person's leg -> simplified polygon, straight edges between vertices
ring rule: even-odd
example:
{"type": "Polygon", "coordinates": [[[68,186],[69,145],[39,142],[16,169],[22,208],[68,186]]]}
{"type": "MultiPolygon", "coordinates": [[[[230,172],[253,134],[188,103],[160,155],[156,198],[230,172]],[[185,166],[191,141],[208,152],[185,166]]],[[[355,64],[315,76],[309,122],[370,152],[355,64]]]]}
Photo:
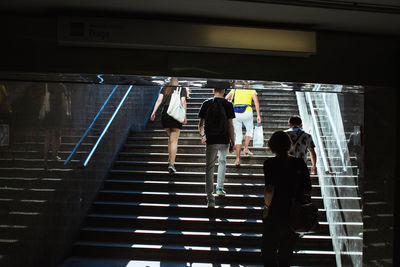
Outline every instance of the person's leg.
{"type": "Polygon", "coordinates": [[[169,149],[169,154],[170,164],[174,165],[175,163],[176,156],[177,152],[179,135],[180,135],[180,129],[174,128],[173,127],[170,131],[169,144],[168,143],[169,149]]]}
{"type": "Polygon", "coordinates": [[[242,144],[241,146],[243,136],[242,133],[242,123],[240,119],[240,113],[235,113],[236,118],[233,119],[233,123],[235,136],[235,141],[236,157],[235,164],[237,167],[240,163],[240,155],[242,144]]]}
{"type": "Polygon", "coordinates": [[[229,144],[221,144],[219,145],[218,154],[218,162],[219,164],[218,169],[217,184],[217,188],[223,190],[224,188],[224,184],[226,169],[226,158],[229,151],[229,144]]]}
{"type": "Polygon", "coordinates": [[[243,113],[244,118],[243,119],[243,124],[245,125],[246,131],[245,137],[244,152],[245,155],[252,155],[248,148],[250,141],[253,135],[253,113],[249,111],[247,111],[243,113]]]}
{"type": "Polygon", "coordinates": [[[245,139],[244,150],[243,150],[245,155],[251,154],[253,153],[249,151],[248,147],[251,140],[251,136],[247,136],[246,134],[245,139]]]}
{"type": "Polygon", "coordinates": [[[169,141],[170,137],[170,130],[169,128],[165,128],[165,130],[168,136],[168,165],[170,162],[170,139],[169,141]]]}
{"type": "Polygon", "coordinates": [[[214,170],[215,164],[217,157],[218,149],[217,145],[213,144],[209,144],[211,145],[206,145],[206,161],[205,182],[205,191],[207,195],[207,201],[214,201],[214,197],[213,192],[214,188],[213,184],[214,180],[214,170]]]}
{"type": "Polygon", "coordinates": [[[61,130],[59,129],[52,129],[52,134],[51,134],[53,139],[52,142],[53,154],[53,158],[57,160],[61,159],[58,155],[59,150],[61,141],[61,130]]]}
{"type": "Polygon", "coordinates": [[[49,146],[51,142],[51,130],[47,129],[45,129],[45,133],[44,148],[43,152],[44,154],[44,160],[47,161],[48,157],[49,146]]]}
{"type": "Polygon", "coordinates": [[[285,267],[289,267],[291,263],[291,261],[293,254],[295,243],[298,237],[295,233],[291,231],[287,225],[281,224],[282,230],[282,234],[280,240],[279,248],[278,253],[278,258],[279,266],[285,267]]]}
{"type": "Polygon", "coordinates": [[[277,255],[277,251],[279,243],[279,234],[276,230],[276,224],[274,223],[270,220],[264,220],[263,223],[264,229],[262,239],[262,255],[264,263],[264,267],[276,267],[278,266],[277,255]]]}

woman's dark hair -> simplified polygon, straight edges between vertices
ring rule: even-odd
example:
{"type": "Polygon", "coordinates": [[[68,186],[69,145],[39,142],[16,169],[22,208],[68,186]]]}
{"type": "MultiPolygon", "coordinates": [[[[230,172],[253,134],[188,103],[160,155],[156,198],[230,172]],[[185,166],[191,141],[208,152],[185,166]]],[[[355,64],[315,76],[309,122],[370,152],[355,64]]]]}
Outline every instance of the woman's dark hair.
{"type": "Polygon", "coordinates": [[[292,142],[289,136],[286,132],[282,131],[277,131],[273,133],[268,142],[268,145],[272,152],[278,155],[280,155],[287,154],[290,149],[292,145],[292,142]]]}

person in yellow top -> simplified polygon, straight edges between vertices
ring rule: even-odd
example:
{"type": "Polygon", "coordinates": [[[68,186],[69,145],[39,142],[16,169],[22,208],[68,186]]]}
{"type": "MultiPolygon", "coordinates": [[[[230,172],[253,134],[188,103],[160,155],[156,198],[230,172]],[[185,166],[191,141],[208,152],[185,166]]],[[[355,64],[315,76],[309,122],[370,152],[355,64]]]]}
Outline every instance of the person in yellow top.
{"type": "Polygon", "coordinates": [[[257,115],[257,123],[261,123],[260,109],[256,91],[248,88],[248,81],[235,80],[234,89],[231,90],[226,97],[227,100],[231,100],[234,106],[235,114],[235,118],[233,119],[233,123],[235,135],[236,152],[236,156],[235,165],[238,166],[240,165],[240,156],[243,136],[242,131],[242,125],[244,125],[246,129],[245,140],[243,152],[244,155],[253,155],[253,154],[248,147],[253,134],[253,110],[251,106],[253,100],[256,109],[257,115]]]}

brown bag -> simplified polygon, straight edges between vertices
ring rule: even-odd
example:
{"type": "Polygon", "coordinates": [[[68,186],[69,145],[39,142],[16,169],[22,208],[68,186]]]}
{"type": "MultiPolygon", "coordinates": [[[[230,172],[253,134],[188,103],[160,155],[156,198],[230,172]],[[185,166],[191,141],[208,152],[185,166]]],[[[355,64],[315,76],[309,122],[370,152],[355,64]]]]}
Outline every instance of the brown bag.
{"type": "Polygon", "coordinates": [[[290,209],[289,220],[289,224],[292,230],[297,233],[314,233],[319,231],[318,210],[316,206],[311,203],[307,203],[303,204],[293,199],[292,204],[290,209]]]}

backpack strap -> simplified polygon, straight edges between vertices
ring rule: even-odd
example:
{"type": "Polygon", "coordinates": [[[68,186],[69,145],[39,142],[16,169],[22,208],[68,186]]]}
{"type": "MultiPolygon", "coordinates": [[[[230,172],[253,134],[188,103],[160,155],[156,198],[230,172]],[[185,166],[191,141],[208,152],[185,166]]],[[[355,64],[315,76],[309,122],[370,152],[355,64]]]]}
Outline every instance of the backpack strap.
{"type": "Polygon", "coordinates": [[[297,137],[295,141],[293,142],[293,146],[295,146],[295,145],[304,132],[305,131],[301,131],[301,132],[297,137]]]}

